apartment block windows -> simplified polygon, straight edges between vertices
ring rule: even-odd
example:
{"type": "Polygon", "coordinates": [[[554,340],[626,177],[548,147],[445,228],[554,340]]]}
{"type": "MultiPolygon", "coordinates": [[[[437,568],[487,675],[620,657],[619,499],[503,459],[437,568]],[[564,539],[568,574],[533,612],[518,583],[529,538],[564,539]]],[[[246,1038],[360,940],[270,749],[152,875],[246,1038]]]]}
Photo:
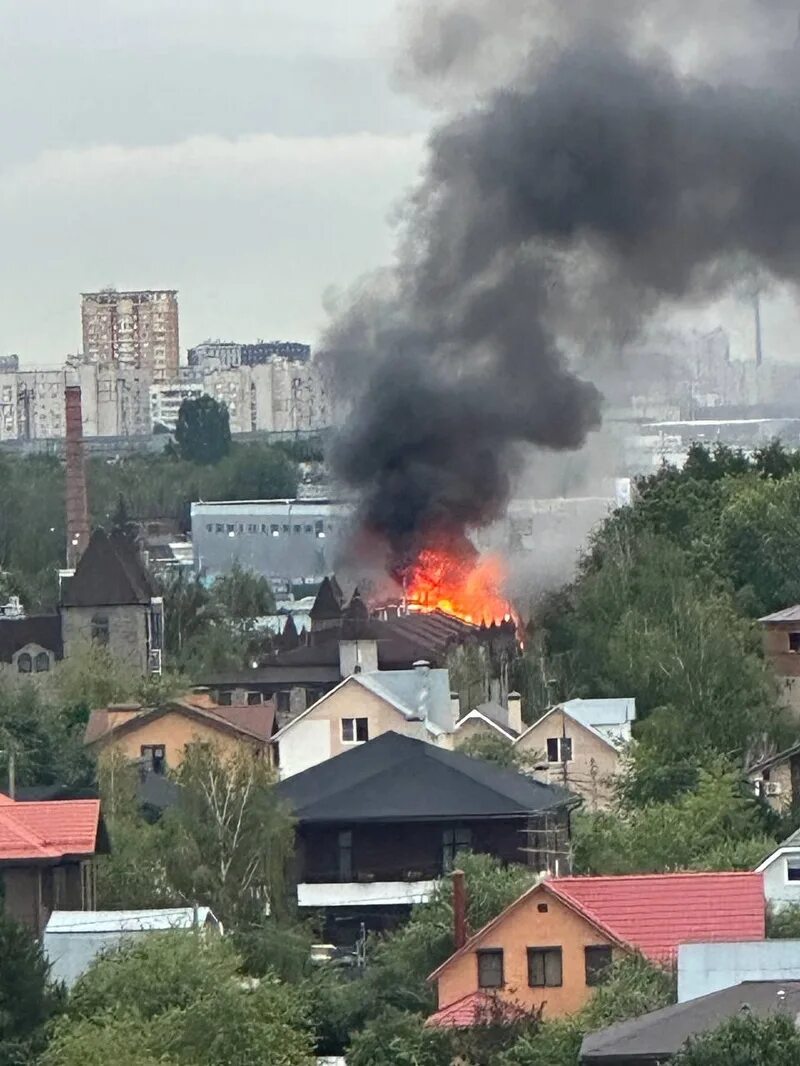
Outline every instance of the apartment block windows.
{"type": "Polygon", "coordinates": [[[343,743],[362,743],[369,740],[368,727],[368,718],[343,718],[341,721],[341,738],[343,743]]]}
{"type": "Polygon", "coordinates": [[[456,856],[461,852],[470,850],[472,843],[472,833],[468,827],[444,829],[442,833],[442,869],[445,874],[454,868],[456,856]]]}
{"type": "Polygon", "coordinates": [[[590,946],[585,948],[585,974],[587,986],[593,987],[599,984],[604,971],[612,964],[612,948],[606,944],[601,946],[590,946]]]}
{"type": "Polygon", "coordinates": [[[504,983],[504,954],[502,949],[490,949],[477,951],[478,983],[480,989],[492,989],[501,988],[504,983]]]}
{"type": "Polygon", "coordinates": [[[567,737],[547,738],[547,757],[549,763],[565,763],[571,761],[573,757],[572,746],[572,739],[567,737]]]}
{"type": "Polygon", "coordinates": [[[527,951],[528,961],[528,981],[530,987],[560,987],[562,983],[562,949],[558,947],[529,947],[527,951]]]}

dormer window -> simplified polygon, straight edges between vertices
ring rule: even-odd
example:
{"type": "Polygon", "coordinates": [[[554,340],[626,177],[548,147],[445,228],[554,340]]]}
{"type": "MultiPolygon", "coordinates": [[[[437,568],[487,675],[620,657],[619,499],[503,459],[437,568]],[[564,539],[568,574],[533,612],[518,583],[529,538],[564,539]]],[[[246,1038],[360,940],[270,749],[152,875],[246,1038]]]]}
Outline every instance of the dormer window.
{"type": "Polygon", "coordinates": [[[34,668],[35,672],[47,672],[50,668],[50,658],[47,652],[43,651],[35,655],[34,664],[34,668]]]}
{"type": "Polygon", "coordinates": [[[26,652],[22,652],[17,659],[17,668],[19,673],[31,673],[33,668],[33,663],[32,656],[26,652]]]}

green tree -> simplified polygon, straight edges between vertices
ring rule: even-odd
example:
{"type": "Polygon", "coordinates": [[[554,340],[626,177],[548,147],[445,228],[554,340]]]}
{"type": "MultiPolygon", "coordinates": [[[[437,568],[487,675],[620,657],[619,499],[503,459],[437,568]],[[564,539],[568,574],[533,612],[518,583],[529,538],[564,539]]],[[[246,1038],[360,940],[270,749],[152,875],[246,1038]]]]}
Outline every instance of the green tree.
{"type": "Polygon", "coordinates": [[[759,1017],[749,1014],[741,1014],[730,1019],[716,1029],[689,1042],[686,1048],[672,1059],[673,1066],[794,1066],[800,1059],[800,1033],[796,1027],[794,1015],[776,1013],[765,1017],[759,1017]]]}
{"type": "Polygon", "coordinates": [[[313,1062],[305,1003],[299,991],[268,978],[254,984],[243,979],[239,960],[230,942],[218,936],[202,936],[189,931],[152,934],[98,959],[74,987],[67,1016],[58,1024],[51,1044],[42,1060],[43,1066],[77,1066],[84,1063],[120,1062],[134,1066],[148,1066],[155,1062],[189,1066],[310,1066],[313,1062]]]}
{"type": "Polygon", "coordinates": [[[122,754],[113,750],[101,754],[98,761],[97,774],[103,810],[111,844],[110,854],[98,857],[96,868],[97,897],[100,909],[158,908],[178,905],[184,902],[168,881],[167,860],[172,844],[169,824],[163,821],[150,822],[143,816],[138,799],[138,768],[122,754]]]}
{"type": "Polygon", "coordinates": [[[49,966],[41,948],[28,930],[0,912],[0,1066],[27,1066],[44,1047],[48,1024],[62,1007],[63,996],[60,988],[52,985],[49,980],[49,966]]]}
{"type": "MultiPolygon", "coordinates": [[[[771,939],[800,939],[800,904],[789,904],[768,911],[767,918],[767,936],[771,939]]],[[[763,860],[764,855],[760,856],[763,860]]]]}
{"type": "Polygon", "coordinates": [[[582,873],[601,874],[653,873],[681,869],[751,868],[775,844],[765,835],[763,811],[752,793],[748,791],[739,772],[718,758],[706,768],[699,768],[695,787],[681,792],[671,801],[590,814],[580,814],[575,818],[573,839],[575,867],[582,873]]]}
{"type": "Polygon", "coordinates": [[[236,561],[228,572],[217,577],[211,589],[211,601],[225,618],[232,622],[241,624],[275,612],[275,602],[271,587],[266,578],[242,567],[236,561]]]}
{"type": "Polygon", "coordinates": [[[165,818],[174,834],[168,858],[168,880],[186,901],[206,902],[221,919],[241,925],[260,922],[265,914],[279,915],[285,911],[287,866],[293,849],[293,824],[287,808],[278,800],[275,775],[265,759],[241,745],[232,755],[206,744],[190,744],[176,777],[182,788],[182,803],[165,818]]]}
{"type": "Polygon", "coordinates": [[[463,754],[490,762],[507,769],[513,769],[523,772],[533,770],[542,760],[542,753],[526,751],[515,746],[508,740],[497,734],[482,733],[474,735],[458,745],[456,750],[463,754]]]}
{"type": "Polygon", "coordinates": [[[424,1027],[424,1017],[390,1008],[377,1018],[371,1020],[354,1036],[347,1053],[348,1066],[450,1066],[453,1060],[453,1048],[450,1033],[446,1030],[424,1027]]]}
{"type": "Polygon", "coordinates": [[[58,783],[77,786],[89,784],[92,777],[91,763],[82,745],[83,723],[61,708],[52,693],[30,681],[4,682],[0,688],[0,788],[8,788],[9,757],[14,755],[16,786],[46,785],[58,783]]]}
{"type": "Polygon", "coordinates": [[[229,452],[231,444],[230,422],[226,406],[207,394],[194,399],[184,399],[179,410],[175,433],[175,442],[182,458],[191,462],[203,464],[213,464],[218,462],[229,452]]]}

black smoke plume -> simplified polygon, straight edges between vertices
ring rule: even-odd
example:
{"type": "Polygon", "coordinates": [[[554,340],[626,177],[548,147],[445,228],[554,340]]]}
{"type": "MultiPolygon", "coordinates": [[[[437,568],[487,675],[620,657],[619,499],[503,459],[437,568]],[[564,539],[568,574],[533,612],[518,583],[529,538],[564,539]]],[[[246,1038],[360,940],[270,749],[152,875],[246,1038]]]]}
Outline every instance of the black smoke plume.
{"type": "Polygon", "coordinates": [[[359,495],[362,527],[388,542],[394,568],[401,568],[432,539],[463,545],[467,531],[500,516],[506,505],[519,446],[526,443],[552,449],[577,449],[600,421],[601,398],[597,389],[570,369],[578,340],[634,327],[662,305],[715,296],[745,272],[758,270],[786,280],[800,277],[800,99],[792,63],[775,66],[761,85],[727,79],[706,81],[680,74],[665,53],[629,48],[616,32],[558,47],[544,64],[541,52],[517,81],[440,126],[431,136],[425,173],[407,206],[396,265],[361,286],[329,329],[323,353],[352,398],[351,410],[331,454],[336,474],[359,495]]]}

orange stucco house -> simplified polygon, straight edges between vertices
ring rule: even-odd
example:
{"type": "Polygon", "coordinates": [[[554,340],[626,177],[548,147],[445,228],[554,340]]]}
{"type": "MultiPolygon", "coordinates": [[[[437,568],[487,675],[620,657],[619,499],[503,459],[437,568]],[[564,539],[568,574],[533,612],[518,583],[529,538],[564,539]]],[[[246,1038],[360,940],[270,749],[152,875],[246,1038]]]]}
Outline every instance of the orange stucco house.
{"type": "Polygon", "coordinates": [[[546,1018],[576,1013],[588,1002],[604,968],[623,954],[638,951],[660,966],[673,964],[679,943],[733,940],[762,940],[766,932],[762,875],[749,873],[701,873],[611,877],[566,877],[541,880],[467,941],[429,977],[437,984],[439,1010],[427,1021],[430,1026],[467,1026],[475,1023],[488,994],[531,1009],[543,1007],[546,1018]]]}
{"type": "Polygon", "coordinates": [[[138,704],[118,704],[92,711],[84,737],[84,744],[95,753],[113,750],[137,761],[156,774],[177,769],[183,760],[187,746],[192,743],[210,743],[225,753],[231,753],[243,744],[271,761],[272,755],[272,738],[277,728],[274,704],[218,706],[205,694],[192,693],[180,699],[172,700],[156,708],[145,708],[138,704]]]}

